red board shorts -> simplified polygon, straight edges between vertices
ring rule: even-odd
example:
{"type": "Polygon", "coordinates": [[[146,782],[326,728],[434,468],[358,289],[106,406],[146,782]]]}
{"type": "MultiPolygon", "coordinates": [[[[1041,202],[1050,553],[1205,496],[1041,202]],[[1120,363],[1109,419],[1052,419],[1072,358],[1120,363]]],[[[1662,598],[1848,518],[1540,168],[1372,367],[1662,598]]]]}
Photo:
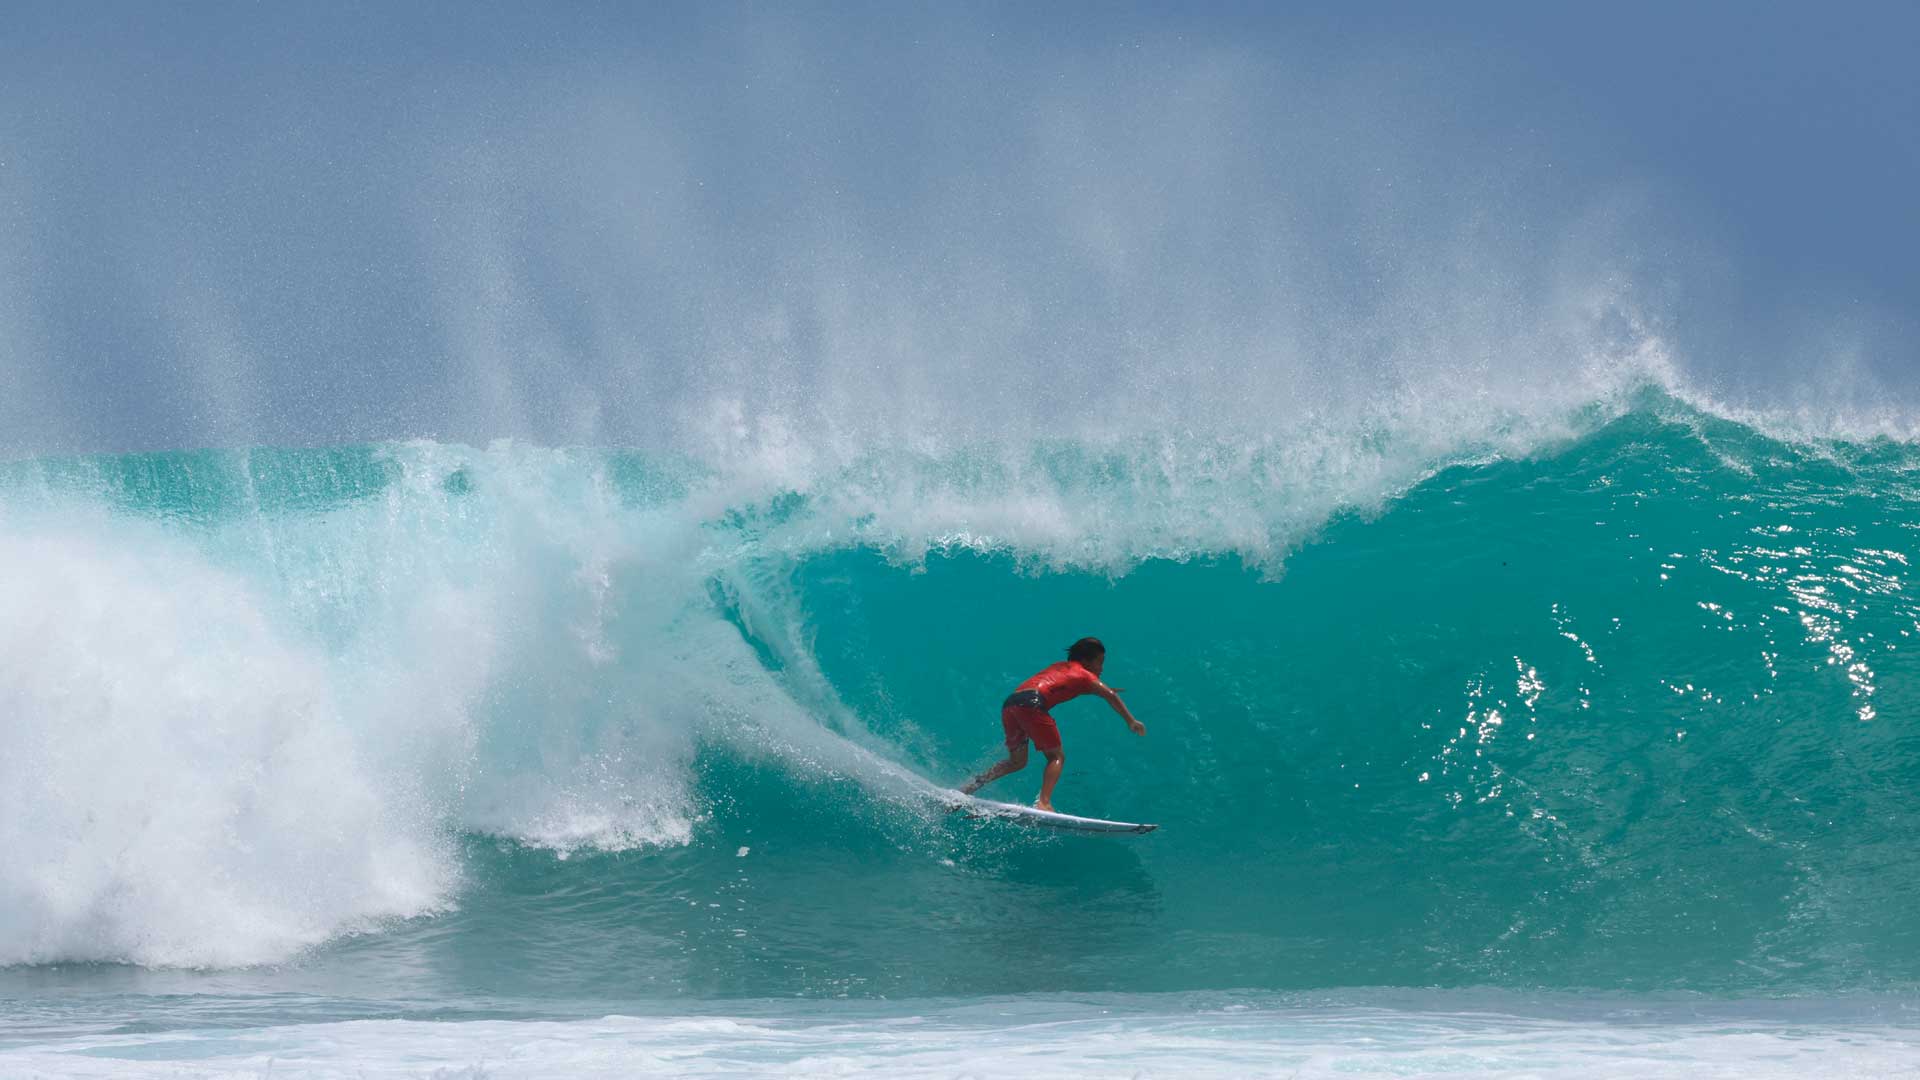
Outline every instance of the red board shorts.
{"type": "Polygon", "coordinates": [[[1062,744],[1057,725],[1049,713],[1040,709],[1014,705],[1003,706],[1002,720],[1006,744],[1010,751],[1020,749],[1030,739],[1042,753],[1060,750],[1062,744]]]}

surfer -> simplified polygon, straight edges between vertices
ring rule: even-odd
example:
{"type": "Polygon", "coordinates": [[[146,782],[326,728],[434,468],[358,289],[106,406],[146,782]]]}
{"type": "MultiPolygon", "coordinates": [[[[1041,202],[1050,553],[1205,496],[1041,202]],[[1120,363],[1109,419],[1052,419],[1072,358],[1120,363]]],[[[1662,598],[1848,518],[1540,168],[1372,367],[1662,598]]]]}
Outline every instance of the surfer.
{"type": "Polygon", "coordinates": [[[1064,702],[1088,693],[1100,696],[1121,716],[1136,735],[1145,735],[1145,727],[1130,712],[1116,690],[1105,685],[1099,678],[1104,665],[1105,647],[1096,637],[1084,637],[1069,647],[1066,661],[1054,663],[1021,684],[1003,703],[1001,716],[1008,756],[960,789],[969,795],[1000,777],[1024,769],[1028,759],[1028,741],[1036,745],[1047,760],[1035,808],[1052,812],[1051,795],[1065,765],[1060,733],[1048,710],[1064,702]]]}

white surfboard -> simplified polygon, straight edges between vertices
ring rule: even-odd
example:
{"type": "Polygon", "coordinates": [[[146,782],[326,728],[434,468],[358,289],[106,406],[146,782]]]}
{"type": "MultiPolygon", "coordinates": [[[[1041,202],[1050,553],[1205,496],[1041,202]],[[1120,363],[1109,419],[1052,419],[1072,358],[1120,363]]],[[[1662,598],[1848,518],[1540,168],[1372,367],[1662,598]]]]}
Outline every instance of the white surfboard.
{"type": "Polygon", "coordinates": [[[1158,829],[1157,824],[1144,824],[1085,817],[1043,810],[1031,806],[980,799],[954,790],[945,793],[953,809],[974,817],[1001,818],[1025,824],[1068,831],[1103,833],[1143,834],[1158,829]]]}

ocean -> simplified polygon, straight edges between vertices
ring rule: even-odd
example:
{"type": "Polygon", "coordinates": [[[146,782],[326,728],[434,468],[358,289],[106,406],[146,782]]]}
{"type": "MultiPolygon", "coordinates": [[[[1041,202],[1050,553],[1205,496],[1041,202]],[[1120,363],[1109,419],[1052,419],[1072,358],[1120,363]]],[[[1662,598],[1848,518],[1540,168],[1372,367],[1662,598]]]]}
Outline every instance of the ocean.
{"type": "MultiPolygon", "coordinates": [[[[25,458],[0,463],[0,1068],[5,1076],[459,1076],[1880,1076],[1920,1073],[1920,847],[1920,658],[1920,444],[1897,433],[1821,433],[1650,383],[1440,436],[1406,417],[1333,430],[1294,418],[1270,431],[1165,422],[1143,431],[875,445],[742,463],[665,450],[419,441],[25,458]],[[1096,699],[1063,705],[1062,811],[1160,824],[1150,836],[1081,837],[947,815],[936,798],[1000,756],[999,700],[1084,634],[1107,642],[1106,676],[1149,729],[1137,739],[1096,699]]],[[[1025,802],[1039,785],[1032,765],[982,793],[1025,802]]]]}

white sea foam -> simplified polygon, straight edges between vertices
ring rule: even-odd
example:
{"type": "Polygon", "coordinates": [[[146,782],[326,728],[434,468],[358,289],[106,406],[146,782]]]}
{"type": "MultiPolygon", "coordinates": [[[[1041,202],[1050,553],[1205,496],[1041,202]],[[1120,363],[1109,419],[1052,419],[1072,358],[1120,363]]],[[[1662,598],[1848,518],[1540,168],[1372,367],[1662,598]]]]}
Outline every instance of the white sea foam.
{"type": "Polygon", "coordinates": [[[1920,1030],[1876,1022],[1795,1021],[1791,1018],[1550,1019],[1502,1014],[1342,1007],[1291,1009],[1241,1006],[1173,1011],[1012,1000],[874,1015],[614,1017],[574,1022],[464,1022],[363,1021],[244,1030],[193,1030],[18,1045],[0,1054],[12,1074],[25,1076],[446,1078],[629,1076],[1133,1077],[1137,1078],[1439,1076],[1581,1080],[1592,1077],[1887,1077],[1920,1071],[1920,1030]]]}
{"type": "Polygon", "coordinates": [[[0,833],[0,964],[102,959],[178,965],[232,965],[268,961],[380,918],[428,912],[445,899],[454,873],[426,825],[380,788],[320,655],[276,629],[246,582],[210,567],[162,537],[124,528],[0,535],[0,833]]]}
{"type": "MultiPolygon", "coordinates": [[[[600,469],[603,457],[498,446],[489,451],[421,444],[390,449],[400,472],[378,495],[316,510],[202,506],[202,521],[108,510],[110,490],[8,492],[0,502],[0,902],[0,964],[99,961],[191,967],[273,963],[330,938],[458,902],[457,833],[476,830],[565,854],[689,843],[701,811],[691,788],[691,755],[702,736],[781,759],[803,773],[864,775],[897,789],[909,780],[846,738],[860,731],[843,709],[833,732],[818,722],[835,711],[832,692],[797,652],[778,679],[710,602],[708,582],[728,560],[713,554],[696,505],[648,511],[621,505],[600,469]],[[450,495],[447,478],[462,469],[472,488],[450,495]]],[[[777,623],[739,578],[737,616],[777,623]]]]}
{"type": "Polygon", "coordinates": [[[561,848],[686,842],[689,812],[681,767],[689,737],[648,716],[647,697],[617,680],[586,678],[606,662],[599,573],[608,554],[580,515],[530,518],[509,473],[493,478],[499,515],[475,520],[405,479],[386,498],[321,513],[218,513],[204,526],[173,526],[59,497],[0,518],[0,825],[0,962],[121,961],[151,965],[234,966],[282,960],[303,948],[388,918],[427,914],[455,901],[459,875],[450,836],[475,827],[561,848]]]}

